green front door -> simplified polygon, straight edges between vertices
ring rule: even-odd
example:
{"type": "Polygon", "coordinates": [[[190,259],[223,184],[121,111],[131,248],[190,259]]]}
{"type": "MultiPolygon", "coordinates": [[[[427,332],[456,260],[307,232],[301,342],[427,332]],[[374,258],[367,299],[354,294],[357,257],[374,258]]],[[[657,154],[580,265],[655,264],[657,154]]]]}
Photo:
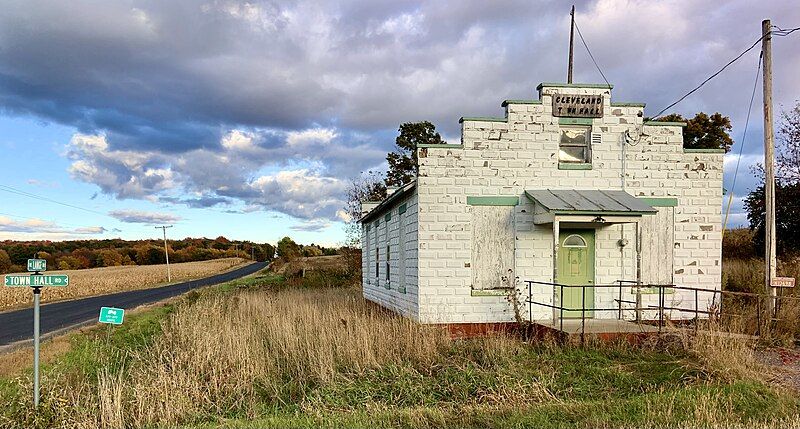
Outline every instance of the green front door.
{"type": "MultiPolygon", "coordinates": [[[[594,285],[595,247],[595,231],[591,229],[565,229],[560,231],[559,238],[559,248],[557,258],[557,278],[556,283],[564,285],[594,285]]],[[[561,299],[561,306],[574,310],[562,312],[565,318],[581,318],[581,308],[590,309],[594,307],[594,288],[589,287],[583,288],[570,288],[564,287],[561,299]]],[[[585,311],[585,317],[593,317],[593,311],[585,311]]],[[[561,294],[561,288],[557,287],[556,293],[561,294]]]]}

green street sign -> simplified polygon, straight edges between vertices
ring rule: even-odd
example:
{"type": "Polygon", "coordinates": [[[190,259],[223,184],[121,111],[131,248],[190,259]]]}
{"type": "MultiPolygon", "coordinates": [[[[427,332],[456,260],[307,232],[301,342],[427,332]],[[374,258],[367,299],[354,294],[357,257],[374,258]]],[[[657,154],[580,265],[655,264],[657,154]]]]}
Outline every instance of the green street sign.
{"type": "Polygon", "coordinates": [[[27,271],[31,272],[35,272],[46,271],[46,259],[27,259],[27,271]]]}
{"type": "Polygon", "coordinates": [[[99,323],[105,323],[119,325],[123,323],[124,315],[124,309],[109,307],[101,307],[99,318],[99,323]]]}
{"type": "Polygon", "coordinates": [[[5,275],[5,287],[65,287],[69,285],[69,279],[68,275],[5,275]]]}

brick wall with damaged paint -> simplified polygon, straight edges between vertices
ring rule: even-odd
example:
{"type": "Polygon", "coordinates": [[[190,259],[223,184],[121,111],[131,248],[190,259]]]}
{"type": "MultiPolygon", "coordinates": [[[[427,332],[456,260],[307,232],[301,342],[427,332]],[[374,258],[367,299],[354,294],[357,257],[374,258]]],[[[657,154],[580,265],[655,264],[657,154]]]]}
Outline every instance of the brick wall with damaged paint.
{"type": "Polygon", "coordinates": [[[417,195],[413,193],[397,201],[384,211],[389,214],[388,218],[383,212],[376,220],[362,225],[362,287],[364,298],[406,316],[417,319],[419,310],[418,302],[417,257],[418,251],[417,232],[418,224],[417,195]],[[389,280],[386,276],[387,261],[389,265],[389,280]],[[405,210],[398,210],[402,206],[405,210]]]}
{"type": "MultiPolygon", "coordinates": [[[[721,281],[721,241],[722,153],[688,153],[683,150],[681,126],[643,125],[643,107],[634,105],[616,106],[611,104],[611,90],[592,88],[553,88],[543,87],[540,101],[508,102],[504,119],[464,120],[462,124],[462,148],[418,148],[420,168],[418,180],[419,234],[419,319],[429,322],[493,322],[514,320],[505,295],[473,292],[472,235],[470,227],[474,208],[467,203],[468,196],[509,196],[521,198],[514,210],[514,274],[520,280],[553,281],[552,232],[550,225],[533,225],[532,205],[523,194],[526,189],[577,189],[624,190],[637,197],[677,198],[677,207],[666,208],[674,218],[672,268],[674,284],[719,289],[721,281]],[[601,136],[591,147],[591,170],[559,170],[559,118],[552,116],[550,96],[554,93],[604,95],[604,117],[592,119],[591,132],[601,136]]],[[[597,230],[596,284],[635,279],[634,225],[625,224],[604,227],[597,230]],[[631,245],[621,248],[616,244],[620,238],[630,238],[631,245]]],[[[679,306],[694,305],[694,295],[673,294],[667,299],[679,306]]],[[[597,302],[609,306],[612,292],[598,290],[597,302]]],[[[552,316],[549,310],[542,309],[530,316],[542,319],[552,316]]],[[[701,295],[701,309],[711,305],[711,295],[701,295]]],[[[553,303],[553,294],[545,291],[537,299],[553,303]]],[[[645,303],[656,300],[655,295],[645,297],[645,303]]],[[[616,313],[597,316],[616,317],[616,313]]]]}

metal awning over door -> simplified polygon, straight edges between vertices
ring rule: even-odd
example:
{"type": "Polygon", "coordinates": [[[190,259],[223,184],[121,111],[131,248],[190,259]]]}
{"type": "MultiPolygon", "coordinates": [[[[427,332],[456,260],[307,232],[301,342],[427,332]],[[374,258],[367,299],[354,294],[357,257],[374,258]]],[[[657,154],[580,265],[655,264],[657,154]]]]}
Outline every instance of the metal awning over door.
{"type": "Polygon", "coordinates": [[[618,190],[551,190],[526,190],[525,194],[534,204],[534,224],[543,224],[552,223],[557,216],[562,220],[570,220],[582,222],[600,222],[607,223],[634,222],[643,215],[651,215],[657,213],[656,209],[624,191],[618,190]]]}

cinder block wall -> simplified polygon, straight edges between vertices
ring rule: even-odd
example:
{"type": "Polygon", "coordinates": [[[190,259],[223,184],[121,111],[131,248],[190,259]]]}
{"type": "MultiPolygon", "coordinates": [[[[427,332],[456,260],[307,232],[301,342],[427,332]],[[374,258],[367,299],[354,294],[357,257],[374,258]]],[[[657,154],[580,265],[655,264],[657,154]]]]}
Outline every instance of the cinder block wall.
{"type": "Polygon", "coordinates": [[[418,208],[416,192],[395,202],[392,206],[380,213],[376,219],[362,225],[362,285],[364,297],[369,300],[413,319],[419,319],[418,292],[418,208]],[[380,251],[378,255],[379,275],[376,277],[375,256],[376,246],[380,251]],[[387,256],[390,265],[390,281],[386,280],[386,266],[387,256]],[[400,237],[401,225],[405,228],[404,239],[400,237]],[[405,211],[400,213],[399,207],[405,205],[405,211]],[[404,253],[405,264],[401,264],[401,257],[404,253]],[[390,251],[387,255],[386,246],[390,245],[390,251]]]}
{"type": "MultiPolygon", "coordinates": [[[[715,289],[721,287],[721,237],[722,153],[698,153],[683,150],[681,126],[644,125],[641,104],[612,103],[609,88],[543,87],[540,100],[521,100],[505,103],[506,115],[501,118],[465,118],[462,123],[462,145],[418,148],[420,171],[418,180],[419,226],[419,320],[432,323],[493,322],[511,321],[515,318],[505,291],[475,293],[472,287],[471,247],[472,231],[470,227],[472,208],[467,202],[467,196],[517,196],[520,202],[515,211],[515,271],[522,300],[528,298],[524,280],[552,281],[552,225],[534,225],[532,221],[533,206],[524,195],[525,189],[623,189],[637,197],[676,198],[673,255],[675,284],[715,289]],[[601,134],[601,142],[592,146],[592,170],[559,170],[558,165],[559,118],[552,116],[551,95],[556,91],[568,94],[605,95],[604,117],[592,120],[592,132],[601,134]]],[[[636,280],[634,224],[601,227],[596,230],[596,284],[608,284],[620,279],[636,280]],[[623,236],[631,242],[622,250],[616,243],[623,236]]],[[[596,295],[598,305],[615,306],[618,289],[599,290],[596,295]]],[[[681,306],[694,305],[694,293],[676,293],[667,297],[668,301],[681,306]]],[[[539,319],[552,318],[552,310],[540,308],[529,314],[523,305],[524,316],[539,319]]],[[[553,303],[553,291],[540,286],[534,299],[553,303]]],[[[701,294],[701,309],[709,307],[711,296],[701,294]]],[[[654,294],[644,297],[645,303],[658,300],[654,294]]],[[[616,317],[615,313],[598,313],[596,317],[616,317]]],[[[694,316],[674,313],[673,318],[694,316]]],[[[632,299],[629,289],[625,299],[632,299]]]]}

